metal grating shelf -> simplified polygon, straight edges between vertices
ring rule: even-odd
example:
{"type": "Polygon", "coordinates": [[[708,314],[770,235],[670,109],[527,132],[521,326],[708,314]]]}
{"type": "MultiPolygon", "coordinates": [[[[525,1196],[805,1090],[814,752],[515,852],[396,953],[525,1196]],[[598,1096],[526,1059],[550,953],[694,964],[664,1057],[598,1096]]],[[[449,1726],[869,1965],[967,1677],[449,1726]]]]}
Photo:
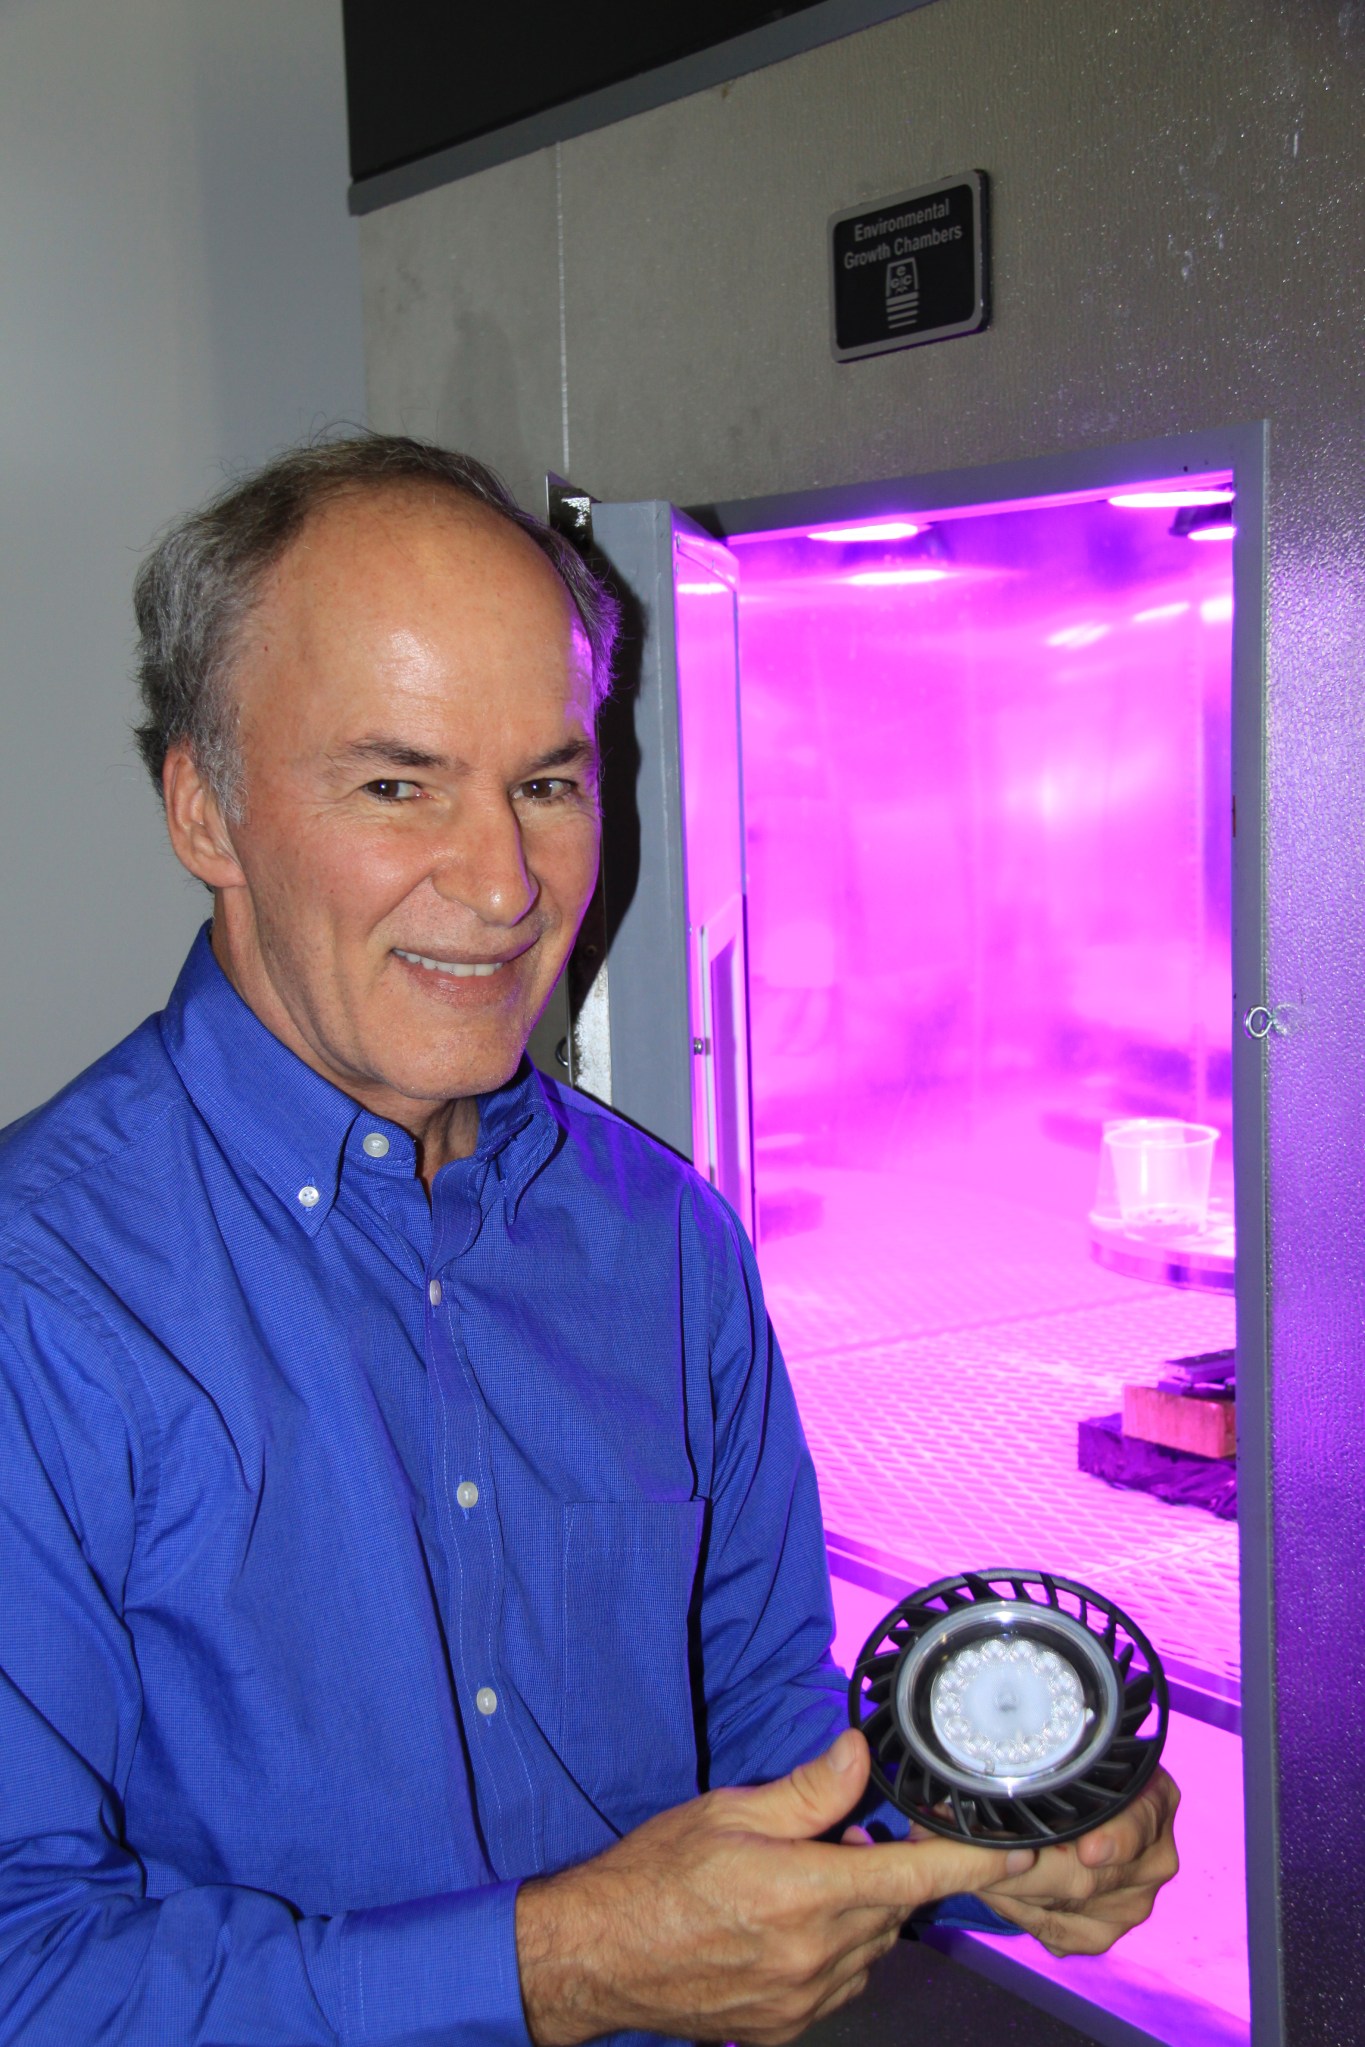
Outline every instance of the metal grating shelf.
{"type": "MultiPolygon", "coordinates": [[[[818,1473],[826,1525],[838,1535],[911,1560],[931,1576],[987,1564],[1042,1565],[1092,1583],[1134,1614],[1163,1656],[1235,1685],[1240,1675],[1237,1530],[1203,1512],[1113,1488],[1077,1470],[1076,1433],[1081,1419],[1120,1407],[1124,1381],[1155,1377],[1164,1358],[1233,1344],[1236,1311],[1228,1298],[1122,1281],[1089,1264],[1081,1226],[937,1192],[907,1239],[904,1209],[895,1219],[899,1256],[893,1266],[878,1252],[886,1211],[865,1209],[857,1253],[816,1284],[822,1261],[812,1234],[764,1248],[765,1281],[818,1473]]],[[[852,1221],[848,1187],[829,1204],[852,1221]]]]}

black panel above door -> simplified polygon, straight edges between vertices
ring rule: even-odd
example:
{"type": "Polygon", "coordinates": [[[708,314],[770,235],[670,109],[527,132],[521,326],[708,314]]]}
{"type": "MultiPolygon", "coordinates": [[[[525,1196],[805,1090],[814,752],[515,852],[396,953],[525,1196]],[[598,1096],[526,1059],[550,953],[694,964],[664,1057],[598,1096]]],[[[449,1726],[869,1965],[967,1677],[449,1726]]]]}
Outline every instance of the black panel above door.
{"type": "Polygon", "coordinates": [[[447,0],[343,0],[352,178],[360,180],[413,161],[808,10],[818,0],[659,0],[645,8],[635,0],[587,0],[569,9],[559,0],[508,0],[499,7],[458,6],[447,0]]]}

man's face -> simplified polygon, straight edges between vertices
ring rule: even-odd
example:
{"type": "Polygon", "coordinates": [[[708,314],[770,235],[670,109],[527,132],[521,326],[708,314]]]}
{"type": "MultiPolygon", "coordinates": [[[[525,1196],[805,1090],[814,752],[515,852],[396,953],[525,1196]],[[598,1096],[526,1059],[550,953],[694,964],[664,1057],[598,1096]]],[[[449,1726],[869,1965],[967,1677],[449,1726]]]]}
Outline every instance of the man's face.
{"type": "Polygon", "coordinates": [[[266,1024],[318,1071],[377,1113],[411,1125],[439,1103],[488,1091],[510,1077],[571,946],[597,874],[598,823],[588,647],[566,591],[535,544],[508,523],[472,507],[392,492],[348,497],[318,514],[283,558],[246,627],[234,674],[241,714],[244,816],[227,827],[241,884],[218,887],[214,946],[236,986],[266,1024]]]}

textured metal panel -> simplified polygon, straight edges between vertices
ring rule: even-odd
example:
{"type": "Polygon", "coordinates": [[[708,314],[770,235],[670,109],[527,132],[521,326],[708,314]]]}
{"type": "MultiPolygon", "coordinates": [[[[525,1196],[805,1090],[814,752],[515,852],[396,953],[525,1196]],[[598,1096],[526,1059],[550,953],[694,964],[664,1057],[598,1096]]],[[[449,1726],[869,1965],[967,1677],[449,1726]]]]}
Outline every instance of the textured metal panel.
{"type": "MultiPolygon", "coordinates": [[[[1297,1006],[1297,1029],[1265,1046],[1270,1192],[1270,1396],[1278,1636],[1285,2036],[1296,2047],[1338,2047],[1360,2034],[1365,1948],[1358,1845],[1365,1819],[1365,1763],[1353,1734],[1365,1715],[1359,1527],[1365,1502],[1365,1224],[1360,1199],[1365,1113],[1362,1049],[1365,768],[1365,353],[1365,180],[1361,174],[1365,8],[1356,0],[953,0],[562,147],[565,354],[508,428],[502,461],[515,469],[527,445],[554,461],[560,440],[534,440],[565,390],[573,474],[600,494],[713,501],[845,480],[922,472],[1268,418],[1267,1000],[1297,1006]],[[823,224],[831,211],[979,164],[993,177],[995,323],[984,335],[842,367],[829,361],[823,224]]],[[[400,234],[401,206],[367,222],[370,277],[397,292],[399,276],[497,256],[498,291],[524,309],[509,355],[531,364],[556,288],[535,238],[480,228],[481,193],[505,230],[495,171],[467,181],[459,238],[400,234]]],[[[394,315],[371,345],[414,394],[479,380],[435,330],[394,315]]],[[[1273,1945],[1263,1924],[1252,1955],[1263,1976],[1256,2020],[1259,2047],[1279,2038],[1273,1945]]]]}
{"type": "MultiPolygon", "coordinates": [[[[1233,1109],[1239,1167],[1236,1184],[1239,1534],[1243,1593],[1240,1620],[1246,1708],[1242,1722],[1244,1808],[1246,1816],[1248,1956],[1253,2008],[1261,2044],[1283,2036],[1284,1978],[1281,1945],[1278,1739],[1274,1631],[1276,1597],[1272,1489],[1273,1455],[1267,1337],[1267,1264],[1269,1231],[1264,1046],[1244,1032],[1234,1040],[1233,1109]]],[[[1238,530],[1234,545],[1234,708],[1232,769],[1234,897],[1232,907],[1233,1029],[1264,994],[1266,984],[1265,799],[1265,683],[1266,435],[1263,427],[1237,459],[1238,530]]]]}
{"type": "Polygon", "coordinates": [[[543,512],[543,478],[547,466],[567,466],[563,443],[556,161],[552,150],[490,171],[475,183],[447,186],[360,224],[369,424],[379,429],[433,438],[492,462],[524,506],[543,512]]]}
{"type": "Polygon", "coordinates": [[[1358,1733],[1365,1723],[1361,1530],[1365,1491],[1365,1221],[1360,1204],[1365,1135],[1365,1074],[1360,1023],[1365,1007],[1361,909],[1365,899],[1362,768],[1365,761],[1365,547],[1362,542],[1360,414],[1321,422],[1291,450],[1285,432],[1272,433],[1272,585],[1268,746],[1268,1001],[1294,1006],[1290,1034],[1265,1043],[1271,1207],[1269,1324],[1282,1906],[1287,2040],[1331,2047],[1365,2033],[1365,1893],[1360,1848],[1365,1819],[1365,1770],[1358,1733]]]}
{"type": "Polygon", "coordinates": [[[1264,0],[1162,0],[1139,9],[1108,0],[955,0],[564,146],[567,324],[576,471],[601,495],[673,495],[689,503],[807,484],[934,469],[1261,416],[1284,406],[1295,416],[1359,390],[1347,312],[1361,290],[1347,254],[1359,232],[1360,9],[1264,0]],[[978,165],[992,175],[994,322],[984,335],[849,366],[828,357],[826,253],[819,226],[830,212],[978,165]]]}

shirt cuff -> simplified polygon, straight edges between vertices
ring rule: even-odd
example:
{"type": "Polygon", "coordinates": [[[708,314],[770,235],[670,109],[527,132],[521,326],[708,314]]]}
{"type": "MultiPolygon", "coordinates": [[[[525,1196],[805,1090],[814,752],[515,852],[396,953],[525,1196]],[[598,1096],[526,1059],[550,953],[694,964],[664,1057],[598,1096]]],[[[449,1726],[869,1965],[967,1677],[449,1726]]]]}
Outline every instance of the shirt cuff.
{"type": "Polygon", "coordinates": [[[998,1914],[974,1894],[954,1894],[919,1910],[912,1917],[910,1924],[915,1927],[930,1925],[941,1928],[963,1929],[994,1934],[1018,1934],[1023,1931],[1018,1925],[998,1914]]]}
{"type": "Polygon", "coordinates": [[[404,1904],[353,1911],[325,1921],[305,1921],[300,1930],[318,1929],[306,1950],[307,1965],[317,1999],[343,2047],[363,2042],[369,2047],[531,2047],[522,2004],[515,1934],[516,1883],[502,1883],[404,1904]]]}

